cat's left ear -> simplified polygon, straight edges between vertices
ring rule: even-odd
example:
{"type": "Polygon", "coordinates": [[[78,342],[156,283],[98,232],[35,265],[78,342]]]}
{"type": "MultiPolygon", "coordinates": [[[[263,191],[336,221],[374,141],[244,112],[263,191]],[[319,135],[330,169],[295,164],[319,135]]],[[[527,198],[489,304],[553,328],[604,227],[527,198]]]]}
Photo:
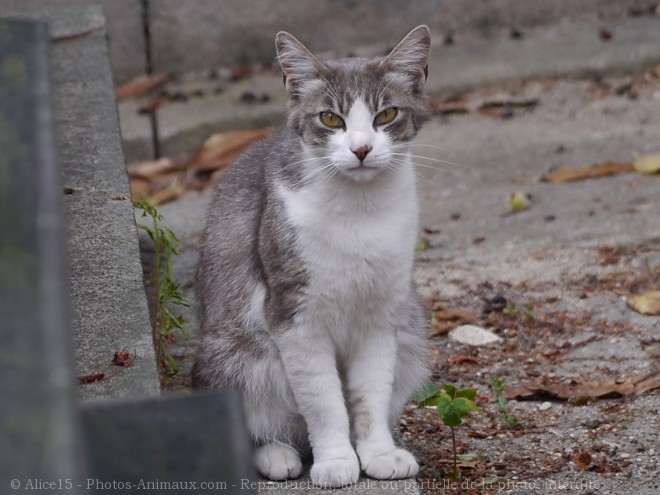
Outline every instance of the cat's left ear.
{"type": "Polygon", "coordinates": [[[325,67],[304,45],[293,36],[287,32],[281,31],[276,35],[275,42],[279,62],[283,71],[283,80],[288,90],[292,96],[298,96],[307,89],[312,90],[319,78],[325,67]]]}
{"type": "Polygon", "coordinates": [[[420,89],[426,79],[428,72],[428,58],[430,50],[431,41],[429,28],[425,25],[421,25],[412,30],[390,53],[381,63],[386,65],[392,71],[401,73],[408,76],[416,89],[420,89]]]}

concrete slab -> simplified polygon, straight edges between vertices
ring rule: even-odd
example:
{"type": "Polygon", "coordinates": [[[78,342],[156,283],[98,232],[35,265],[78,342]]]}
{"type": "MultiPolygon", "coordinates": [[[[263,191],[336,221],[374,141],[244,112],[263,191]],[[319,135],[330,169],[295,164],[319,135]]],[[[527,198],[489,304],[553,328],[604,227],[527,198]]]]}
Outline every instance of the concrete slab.
{"type": "Polygon", "coordinates": [[[273,37],[279,30],[288,30],[306,42],[313,51],[339,50],[345,52],[354,50],[358,46],[378,44],[380,52],[418,24],[428,24],[440,40],[450,32],[459,43],[469,33],[495,34],[501,31],[507,35],[512,26],[521,29],[554,23],[565,16],[573,19],[620,16],[633,6],[647,6],[638,0],[555,0],[551,2],[540,0],[495,0],[486,2],[479,0],[420,0],[413,2],[405,0],[356,1],[310,0],[303,2],[292,0],[226,0],[220,3],[214,0],[149,0],[150,26],[153,44],[153,62],[155,71],[186,71],[233,65],[237,63],[258,63],[272,59],[274,55],[273,37]]]}
{"type": "MultiPolygon", "coordinates": [[[[660,62],[660,17],[641,17],[610,20],[607,25],[614,37],[605,43],[598,36],[601,20],[565,21],[553,26],[529,30],[522,39],[512,39],[503,34],[489,37],[475,36],[464,38],[449,46],[442,45],[442,37],[435,33],[429,68],[427,91],[431,96],[459,93],[479,87],[508,80],[541,78],[571,75],[576,76],[590,76],[628,72],[660,62]]],[[[183,82],[172,83],[166,87],[171,92],[188,92],[192,89],[201,89],[205,96],[163,106],[158,109],[157,115],[162,155],[178,159],[186,159],[201,145],[211,133],[224,130],[278,124],[284,121],[286,95],[279,72],[275,71],[226,85],[223,92],[214,95],[213,89],[220,83],[200,76],[196,79],[189,77],[183,82]],[[243,103],[240,96],[247,92],[259,97],[265,93],[270,100],[265,103],[243,103]]],[[[152,139],[151,130],[137,114],[139,102],[120,102],[123,133],[127,150],[147,148],[152,139]]],[[[373,56],[382,52],[382,45],[354,49],[356,53],[373,56]]],[[[143,159],[132,154],[127,156],[129,161],[143,159]]],[[[347,53],[335,53],[342,56],[347,53]]]]}
{"type": "Polygon", "coordinates": [[[79,386],[81,398],[141,397],[159,394],[159,384],[151,335],[151,328],[144,289],[134,218],[121,146],[116,107],[104,31],[97,23],[102,14],[97,6],[78,10],[52,11],[40,14],[47,19],[55,19],[55,26],[63,22],[60,16],[64,16],[68,25],[77,26],[86,35],[59,41],[52,46],[52,59],[54,86],[54,101],[63,184],[69,193],[65,197],[69,255],[71,262],[71,298],[77,374],[88,374],[104,369],[108,378],[98,382],[79,386]],[[138,357],[131,368],[115,368],[111,363],[114,352],[124,348],[138,357]]]}
{"type": "MultiPolygon", "coordinates": [[[[91,5],[98,5],[102,7],[103,15],[99,18],[107,20],[106,29],[114,81],[119,84],[146,72],[146,47],[142,17],[142,0],[2,0],[0,7],[0,16],[8,15],[37,16],[46,12],[71,8],[87,7],[91,5]]],[[[51,27],[51,32],[56,38],[65,34],[60,26],[70,25],[74,30],[79,28],[75,21],[75,16],[61,15],[53,19],[54,23],[51,27]]]]}

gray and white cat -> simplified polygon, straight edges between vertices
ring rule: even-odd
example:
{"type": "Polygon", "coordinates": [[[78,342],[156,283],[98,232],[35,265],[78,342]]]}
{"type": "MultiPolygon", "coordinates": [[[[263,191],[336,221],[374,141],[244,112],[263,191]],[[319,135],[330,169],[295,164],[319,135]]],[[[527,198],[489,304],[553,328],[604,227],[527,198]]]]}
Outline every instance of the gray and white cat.
{"type": "Polygon", "coordinates": [[[426,320],[417,300],[411,276],[418,225],[416,178],[408,149],[428,113],[423,91],[430,41],[429,29],[422,25],[411,31],[387,57],[371,59],[355,58],[321,62],[290,34],[280,31],[275,42],[289,97],[289,125],[248,149],[221,178],[211,204],[198,274],[198,290],[201,307],[202,342],[193,373],[196,387],[237,387],[243,394],[248,426],[257,447],[255,458],[258,471],[272,481],[298,477],[302,473],[301,455],[313,451],[312,482],[327,487],[340,487],[357,481],[361,468],[368,476],[382,480],[414,476],[419,468],[412,454],[395,446],[391,431],[411,393],[423,384],[427,373],[426,320]]]}

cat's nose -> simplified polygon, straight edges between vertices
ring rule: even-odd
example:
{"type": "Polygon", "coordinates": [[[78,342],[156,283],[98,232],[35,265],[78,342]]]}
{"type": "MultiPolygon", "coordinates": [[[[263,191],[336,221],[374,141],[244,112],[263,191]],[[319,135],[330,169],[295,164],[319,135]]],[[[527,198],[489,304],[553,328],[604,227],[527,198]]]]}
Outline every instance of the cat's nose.
{"type": "Polygon", "coordinates": [[[351,147],[351,151],[355,154],[360,161],[362,161],[366,158],[367,154],[371,151],[372,147],[367,145],[365,145],[354,149],[354,148],[351,147]]]}

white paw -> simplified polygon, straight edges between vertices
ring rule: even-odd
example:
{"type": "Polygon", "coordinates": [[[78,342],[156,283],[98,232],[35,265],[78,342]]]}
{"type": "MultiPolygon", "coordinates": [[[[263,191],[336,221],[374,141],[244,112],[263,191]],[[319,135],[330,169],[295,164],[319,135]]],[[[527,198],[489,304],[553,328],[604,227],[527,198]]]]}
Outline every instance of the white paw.
{"type": "Polygon", "coordinates": [[[362,468],[367,475],[376,479],[400,479],[414,477],[417,473],[419,468],[417,463],[413,456],[407,450],[396,448],[363,460],[362,468]]]}
{"type": "Polygon", "coordinates": [[[310,475],[311,479],[314,484],[323,488],[335,488],[344,487],[353,483],[357,482],[359,476],[360,468],[358,459],[354,452],[351,456],[341,457],[318,461],[313,464],[310,475]]]}
{"type": "Polygon", "coordinates": [[[300,457],[297,451],[291,447],[280,443],[271,443],[257,449],[255,455],[255,465],[260,474],[269,479],[275,481],[297,478],[302,474],[302,465],[300,457]]]}

